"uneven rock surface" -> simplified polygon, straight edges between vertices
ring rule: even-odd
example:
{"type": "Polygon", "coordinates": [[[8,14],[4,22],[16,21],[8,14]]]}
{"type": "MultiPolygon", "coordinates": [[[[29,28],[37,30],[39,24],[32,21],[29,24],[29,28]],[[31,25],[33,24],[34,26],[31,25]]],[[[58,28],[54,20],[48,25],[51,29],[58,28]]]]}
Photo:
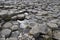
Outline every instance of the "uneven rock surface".
{"type": "Polygon", "coordinates": [[[0,0],[0,40],[60,40],[60,0],[0,0]]]}

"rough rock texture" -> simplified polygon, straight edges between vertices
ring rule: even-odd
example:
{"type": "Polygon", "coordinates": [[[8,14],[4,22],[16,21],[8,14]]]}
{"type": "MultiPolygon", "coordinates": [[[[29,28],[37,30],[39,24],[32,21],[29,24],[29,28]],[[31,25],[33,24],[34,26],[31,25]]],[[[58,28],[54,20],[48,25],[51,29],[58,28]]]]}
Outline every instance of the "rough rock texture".
{"type": "Polygon", "coordinates": [[[0,40],[60,40],[60,0],[0,0],[0,40]]]}
{"type": "Polygon", "coordinates": [[[3,35],[7,37],[10,36],[11,32],[12,31],[8,29],[4,29],[1,31],[1,35],[3,35]]]}

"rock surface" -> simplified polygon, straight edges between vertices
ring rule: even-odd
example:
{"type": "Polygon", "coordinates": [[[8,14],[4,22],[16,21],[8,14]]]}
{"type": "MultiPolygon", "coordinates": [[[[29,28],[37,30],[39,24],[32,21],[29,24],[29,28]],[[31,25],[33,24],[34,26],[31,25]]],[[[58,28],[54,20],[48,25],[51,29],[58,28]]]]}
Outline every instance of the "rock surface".
{"type": "Polygon", "coordinates": [[[0,38],[4,38],[2,39],[0,39],[0,40],[57,40],[55,39],[60,40],[60,32],[59,34],[60,30],[60,1],[58,0],[0,0],[0,38]],[[15,38],[16,36],[16,39],[15,38]]]}
{"type": "Polygon", "coordinates": [[[12,23],[8,22],[4,24],[3,27],[4,28],[10,28],[12,25],[12,23]]]}
{"type": "Polygon", "coordinates": [[[9,29],[4,29],[1,31],[1,35],[3,35],[7,37],[10,36],[11,32],[11,30],[9,29]]]}

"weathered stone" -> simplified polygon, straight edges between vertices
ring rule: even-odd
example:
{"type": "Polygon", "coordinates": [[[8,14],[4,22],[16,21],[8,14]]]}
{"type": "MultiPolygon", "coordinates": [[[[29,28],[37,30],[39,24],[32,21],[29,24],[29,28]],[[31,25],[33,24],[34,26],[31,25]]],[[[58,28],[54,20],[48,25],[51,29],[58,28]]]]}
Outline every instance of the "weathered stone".
{"type": "Polygon", "coordinates": [[[29,16],[25,16],[26,19],[28,20],[32,17],[28,15],[29,16]]]}
{"type": "Polygon", "coordinates": [[[40,25],[36,25],[35,27],[32,27],[31,31],[30,29],[30,34],[42,33],[45,34],[47,33],[47,25],[45,24],[38,24],[40,25]]]}
{"type": "Polygon", "coordinates": [[[0,29],[1,27],[1,22],[0,24],[0,29]]]}
{"type": "Polygon", "coordinates": [[[18,40],[18,38],[14,37],[10,37],[10,38],[5,39],[7,40],[18,40]]]}
{"type": "Polygon", "coordinates": [[[13,17],[10,18],[12,19],[17,19],[17,16],[13,16],[13,17]]]}
{"type": "Polygon", "coordinates": [[[23,9],[19,11],[21,13],[26,11],[27,10],[23,9]]]}
{"type": "Polygon", "coordinates": [[[36,13],[37,16],[42,15],[47,15],[49,13],[46,11],[38,11],[37,15],[36,13]]]}
{"type": "Polygon", "coordinates": [[[12,31],[14,30],[18,30],[18,25],[12,25],[14,26],[10,27],[12,31]]]}
{"type": "Polygon", "coordinates": [[[4,15],[8,13],[8,11],[6,10],[2,10],[0,13],[0,15],[4,15]]]}
{"type": "Polygon", "coordinates": [[[58,28],[58,25],[54,23],[50,23],[52,22],[46,24],[51,28],[58,28]]]}
{"type": "Polygon", "coordinates": [[[60,31],[56,31],[53,35],[54,35],[54,38],[60,40],[60,31]]]}
{"type": "Polygon", "coordinates": [[[5,38],[0,38],[0,40],[5,40],[5,38]]]}
{"type": "Polygon", "coordinates": [[[47,39],[51,36],[45,35],[43,35],[41,36],[47,39]]]}
{"type": "Polygon", "coordinates": [[[15,6],[11,5],[9,6],[4,6],[4,8],[9,8],[7,9],[12,8],[15,6]]]}
{"type": "Polygon", "coordinates": [[[17,15],[17,18],[20,19],[24,19],[25,17],[25,15],[24,14],[21,14],[17,15]]]}
{"type": "Polygon", "coordinates": [[[11,24],[18,25],[18,22],[16,21],[10,21],[13,23],[11,24]]]}
{"type": "Polygon", "coordinates": [[[11,37],[18,37],[20,33],[19,31],[14,31],[13,33],[12,31],[11,37]]]}
{"type": "Polygon", "coordinates": [[[3,28],[10,28],[12,25],[12,23],[8,22],[6,22],[3,26],[3,28]]]}
{"type": "Polygon", "coordinates": [[[1,31],[1,35],[4,35],[6,37],[10,36],[11,32],[11,30],[9,29],[4,29],[1,31]]]}
{"type": "Polygon", "coordinates": [[[49,21],[53,23],[58,23],[59,19],[55,19],[53,20],[49,21]]]}
{"type": "Polygon", "coordinates": [[[22,21],[18,20],[16,21],[20,24],[20,28],[24,28],[23,29],[27,27],[29,25],[26,25],[27,20],[22,21]]]}

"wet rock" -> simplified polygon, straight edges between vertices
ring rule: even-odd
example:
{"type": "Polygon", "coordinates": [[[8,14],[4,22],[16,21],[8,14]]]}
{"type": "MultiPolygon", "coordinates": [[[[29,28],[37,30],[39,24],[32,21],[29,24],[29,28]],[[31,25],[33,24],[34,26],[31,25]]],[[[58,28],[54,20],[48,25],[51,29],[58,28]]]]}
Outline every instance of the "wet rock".
{"type": "Polygon", "coordinates": [[[12,25],[14,26],[10,27],[12,31],[17,30],[18,30],[18,25],[12,25]]]}
{"type": "Polygon", "coordinates": [[[3,26],[3,28],[10,28],[12,25],[12,23],[8,22],[6,22],[3,26]]]}
{"type": "Polygon", "coordinates": [[[18,37],[20,33],[19,31],[14,31],[13,33],[12,31],[11,37],[18,37]]]}
{"type": "Polygon", "coordinates": [[[9,29],[4,29],[1,31],[1,35],[4,35],[6,37],[10,36],[11,32],[11,30],[9,29]]]}

